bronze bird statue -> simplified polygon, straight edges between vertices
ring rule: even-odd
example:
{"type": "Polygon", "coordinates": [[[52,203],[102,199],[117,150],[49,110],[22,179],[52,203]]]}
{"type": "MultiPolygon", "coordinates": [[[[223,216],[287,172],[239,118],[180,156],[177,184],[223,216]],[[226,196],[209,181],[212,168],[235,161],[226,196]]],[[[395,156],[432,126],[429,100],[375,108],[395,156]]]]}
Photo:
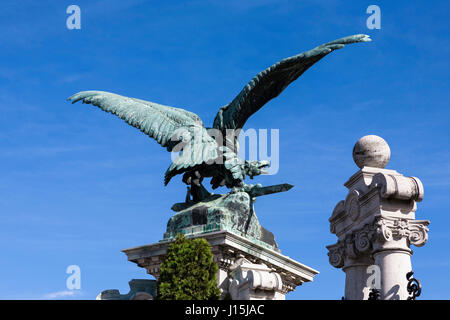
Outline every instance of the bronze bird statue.
{"type": "Polygon", "coordinates": [[[331,41],[313,49],[282,60],[259,73],[252,79],[230,103],[220,108],[214,120],[212,128],[206,128],[199,117],[195,114],[186,110],[101,91],[83,91],[75,94],[68,98],[73,103],[79,101],[96,106],[117,116],[155,140],[170,152],[179,152],[179,156],[174,160],[166,171],[164,181],[166,186],[175,175],[183,173],[183,182],[189,185],[188,190],[194,202],[200,201],[211,195],[202,185],[203,178],[211,176],[211,184],[213,189],[223,186],[251,191],[244,182],[247,176],[251,178],[264,173],[264,168],[269,166],[269,161],[253,161],[241,160],[238,156],[238,145],[237,141],[239,133],[249,118],[270,100],[278,96],[288,85],[294,81],[313,65],[331,52],[352,43],[372,41],[368,35],[358,34],[331,41]],[[217,139],[218,134],[222,139],[217,139]]]}

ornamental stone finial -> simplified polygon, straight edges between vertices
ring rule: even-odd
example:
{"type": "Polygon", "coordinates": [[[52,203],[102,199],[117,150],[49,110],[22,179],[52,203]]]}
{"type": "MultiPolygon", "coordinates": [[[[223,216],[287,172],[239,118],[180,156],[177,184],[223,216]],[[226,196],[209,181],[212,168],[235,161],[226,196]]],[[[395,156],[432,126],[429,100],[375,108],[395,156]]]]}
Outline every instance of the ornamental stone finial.
{"type": "Polygon", "coordinates": [[[418,202],[422,201],[424,194],[424,189],[420,179],[413,177],[407,177],[394,170],[384,169],[390,158],[390,149],[385,140],[375,135],[367,135],[358,140],[353,151],[353,159],[360,169],[344,184],[348,191],[347,197],[337,204],[330,218],[330,231],[337,236],[337,243],[327,246],[330,264],[337,268],[341,268],[346,274],[345,299],[354,300],[366,300],[369,296],[370,290],[375,289],[379,292],[379,298],[385,300],[396,299],[405,300],[409,298],[407,274],[412,271],[411,258],[412,253],[411,244],[419,247],[426,244],[428,237],[429,220],[417,220],[415,214],[418,202]]]}
{"type": "Polygon", "coordinates": [[[389,146],[386,141],[382,138],[378,136],[374,135],[366,135],[358,140],[355,145],[353,151],[353,157],[354,161],[359,168],[363,168],[365,166],[379,168],[385,168],[390,159],[391,152],[389,146]]]}

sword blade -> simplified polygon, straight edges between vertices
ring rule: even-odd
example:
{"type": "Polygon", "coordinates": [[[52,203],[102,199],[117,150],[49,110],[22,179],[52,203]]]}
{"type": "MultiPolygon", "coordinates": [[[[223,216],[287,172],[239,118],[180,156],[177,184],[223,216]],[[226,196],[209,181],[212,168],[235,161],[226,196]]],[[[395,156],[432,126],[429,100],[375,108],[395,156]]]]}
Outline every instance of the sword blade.
{"type": "Polygon", "coordinates": [[[289,190],[293,187],[293,185],[286,183],[282,184],[281,184],[264,187],[258,188],[259,187],[255,187],[250,191],[251,196],[256,197],[275,193],[284,192],[288,191],[289,190]]]}

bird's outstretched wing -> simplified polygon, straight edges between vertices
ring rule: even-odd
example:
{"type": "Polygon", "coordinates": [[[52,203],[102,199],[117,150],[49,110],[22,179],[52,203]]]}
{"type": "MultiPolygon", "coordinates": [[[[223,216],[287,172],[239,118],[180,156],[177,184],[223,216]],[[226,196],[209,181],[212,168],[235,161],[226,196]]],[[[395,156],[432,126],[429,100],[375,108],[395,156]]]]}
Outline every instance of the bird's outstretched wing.
{"type": "Polygon", "coordinates": [[[361,34],[341,38],[319,46],[311,50],[282,60],[273,65],[256,75],[229,104],[220,109],[214,120],[213,127],[223,132],[227,129],[241,129],[249,117],[256,112],[265,104],[272,99],[278,96],[288,85],[294,81],[309,68],[318,61],[334,50],[342,48],[348,44],[359,42],[367,42],[372,40],[367,35],[361,34]]]}
{"type": "Polygon", "coordinates": [[[107,112],[109,112],[117,116],[155,140],[170,152],[174,151],[177,152],[181,151],[181,155],[173,161],[166,173],[165,180],[166,185],[174,175],[191,169],[205,162],[213,161],[218,157],[217,144],[213,138],[209,136],[199,117],[193,113],[183,109],[166,106],[146,101],[101,91],[84,91],[76,94],[67,99],[73,103],[81,100],[83,103],[92,104],[107,112]]]}

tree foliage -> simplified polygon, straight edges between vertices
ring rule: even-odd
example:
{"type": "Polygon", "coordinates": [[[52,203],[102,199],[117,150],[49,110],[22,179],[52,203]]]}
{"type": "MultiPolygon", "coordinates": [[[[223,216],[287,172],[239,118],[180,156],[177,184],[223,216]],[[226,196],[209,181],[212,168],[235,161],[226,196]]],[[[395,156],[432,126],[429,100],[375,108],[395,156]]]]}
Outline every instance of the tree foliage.
{"type": "Polygon", "coordinates": [[[216,276],[218,269],[217,264],[213,261],[213,257],[211,251],[211,247],[205,239],[186,239],[182,234],[178,234],[174,242],[170,244],[167,250],[166,256],[160,267],[160,275],[158,283],[158,299],[167,300],[213,300],[218,299],[220,295],[220,291],[217,285],[217,280],[216,276]]]}

